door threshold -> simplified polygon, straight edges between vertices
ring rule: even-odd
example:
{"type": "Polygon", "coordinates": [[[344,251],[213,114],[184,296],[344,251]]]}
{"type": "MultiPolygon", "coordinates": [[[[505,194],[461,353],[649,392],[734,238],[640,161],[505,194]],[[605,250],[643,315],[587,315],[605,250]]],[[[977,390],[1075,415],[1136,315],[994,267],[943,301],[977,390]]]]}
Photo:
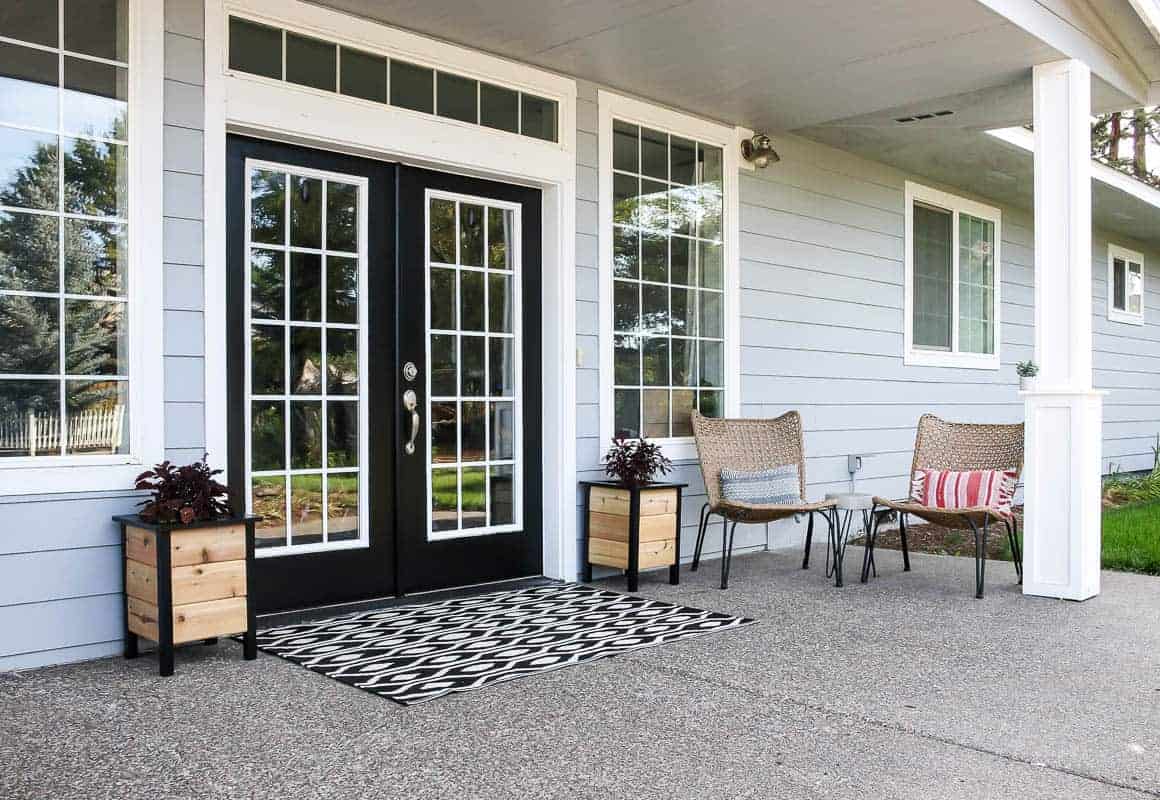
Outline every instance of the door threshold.
{"type": "Polygon", "coordinates": [[[400,596],[389,596],[357,601],[324,605],[286,611],[259,614],[257,618],[259,629],[306,623],[349,614],[372,611],[402,605],[418,603],[428,603],[479,595],[499,590],[515,590],[553,585],[563,585],[562,581],[541,576],[503,580],[421,592],[400,596]]]}

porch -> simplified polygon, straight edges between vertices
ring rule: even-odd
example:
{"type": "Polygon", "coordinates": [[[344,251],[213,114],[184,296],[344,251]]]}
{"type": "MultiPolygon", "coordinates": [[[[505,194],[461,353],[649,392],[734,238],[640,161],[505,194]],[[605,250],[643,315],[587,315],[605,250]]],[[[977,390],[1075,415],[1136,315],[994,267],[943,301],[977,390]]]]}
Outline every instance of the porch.
{"type": "Polygon", "coordinates": [[[1104,594],[1082,605],[1023,597],[1007,563],[993,562],[987,603],[971,600],[969,560],[915,554],[912,572],[903,574],[898,553],[880,553],[880,578],[838,590],[820,574],[825,551],[817,549],[811,571],[801,571],[799,554],[787,551],[736,557],[730,591],[716,589],[716,570],[683,571],[681,587],[668,586],[657,572],[641,581],[645,596],[755,617],[759,624],[405,708],[264,654],[256,664],[241,661],[233,643],[188,649],[174,678],[157,679],[152,660],[108,660],[0,676],[0,795],[12,797],[455,797],[729,797],[937,797],[1120,798],[1155,796],[1160,785],[1160,709],[1153,677],[1160,669],[1160,583],[1149,577],[1104,572],[1104,594]]]}

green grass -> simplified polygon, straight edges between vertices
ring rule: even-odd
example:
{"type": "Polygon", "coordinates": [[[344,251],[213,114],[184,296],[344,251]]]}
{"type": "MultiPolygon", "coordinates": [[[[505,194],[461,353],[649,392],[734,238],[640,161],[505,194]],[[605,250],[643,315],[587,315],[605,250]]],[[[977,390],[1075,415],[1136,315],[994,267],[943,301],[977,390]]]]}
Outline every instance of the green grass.
{"type": "Polygon", "coordinates": [[[1102,566],[1106,569],[1118,570],[1160,575],[1160,501],[1111,508],[1103,512],[1102,566]]]}
{"type": "MultiPolygon", "coordinates": [[[[463,496],[462,500],[464,509],[483,509],[485,502],[485,468],[470,468],[463,471],[463,496]]],[[[433,474],[432,485],[436,509],[456,509],[456,470],[435,470],[433,474]]]]}

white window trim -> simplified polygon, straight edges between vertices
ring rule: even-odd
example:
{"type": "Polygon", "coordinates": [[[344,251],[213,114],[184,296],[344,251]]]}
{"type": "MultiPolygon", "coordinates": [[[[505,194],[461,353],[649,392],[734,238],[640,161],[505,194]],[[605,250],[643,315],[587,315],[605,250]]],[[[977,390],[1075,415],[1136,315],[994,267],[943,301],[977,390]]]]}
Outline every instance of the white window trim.
{"type": "MultiPolygon", "coordinates": [[[[613,386],[614,382],[613,287],[613,184],[612,155],[613,119],[623,120],[720,147],[723,152],[723,248],[725,309],[725,416],[740,417],[740,349],[739,168],[739,129],[711,122],[600,89],[598,94],[599,134],[599,250],[600,448],[607,447],[615,432],[613,386]]],[[[697,460],[697,453],[692,436],[652,439],[663,448],[666,456],[675,461],[697,460]]]]}
{"type": "Polygon", "coordinates": [[[926,366],[996,370],[1000,368],[1002,298],[1001,293],[1001,213],[999,209],[928,187],[908,180],[905,184],[905,219],[904,246],[905,252],[904,311],[904,363],[908,366],[926,366]],[[913,208],[916,201],[950,211],[954,216],[952,227],[952,350],[944,351],[916,348],[913,341],[914,285],[913,208]],[[994,263],[995,342],[993,354],[979,354],[958,351],[959,309],[959,233],[958,216],[961,212],[993,222],[995,242],[994,263]]]}
{"type": "Polygon", "coordinates": [[[1109,243],[1108,248],[1106,279],[1107,317],[1109,321],[1141,326],[1145,324],[1146,273],[1144,257],[1141,253],[1113,244],[1109,243]],[[1128,262],[1134,262],[1139,264],[1141,268],[1141,311],[1137,313],[1115,308],[1113,291],[1114,281],[1114,262],[1117,258],[1124,261],[1126,271],[1128,262]]]}
{"type": "Polygon", "coordinates": [[[162,136],[163,130],[164,8],[152,0],[130,0],[128,223],[129,230],[127,284],[130,288],[127,308],[129,352],[129,453],[119,455],[14,457],[0,461],[0,496],[133,489],[135,476],[164,457],[163,271],[162,262],[163,189],[162,136]]]}
{"type": "Polygon", "coordinates": [[[576,364],[559,353],[575,353],[576,81],[529,65],[460,47],[299,0],[205,0],[205,233],[206,441],[210,456],[227,451],[226,252],[225,175],[227,131],[538,188],[542,191],[542,341],[543,393],[542,458],[536,466],[553,479],[543,481],[543,568],[545,576],[572,581],[578,573],[575,501],[576,443],[576,364]],[[428,63],[559,101],[559,143],[553,143],[414,112],[228,71],[227,29],[230,10],[267,21],[281,27],[366,49],[389,51],[415,63],[428,63]]]}

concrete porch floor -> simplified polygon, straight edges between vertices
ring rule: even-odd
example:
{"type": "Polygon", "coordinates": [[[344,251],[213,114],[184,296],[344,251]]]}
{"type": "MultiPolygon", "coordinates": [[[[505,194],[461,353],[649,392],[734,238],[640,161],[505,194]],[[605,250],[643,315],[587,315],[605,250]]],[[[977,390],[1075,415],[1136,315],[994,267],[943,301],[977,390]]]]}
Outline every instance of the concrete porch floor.
{"type": "MultiPolygon", "coordinates": [[[[405,708],[267,655],[246,663],[234,642],[179,650],[174,678],[157,678],[155,659],[109,660],[0,676],[0,797],[7,798],[455,798],[1054,798],[1160,798],[1160,579],[1105,572],[1102,596],[1081,605],[1022,597],[1009,564],[989,562],[987,599],[973,600],[971,560],[915,554],[912,573],[902,573],[900,553],[879,552],[880,577],[865,586],[856,581],[862,550],[851,546],[846,559],[853,582],[838,590],[823,578],[824,550],[816,549],[811,571],[800,570],[800,554],[784,551],[735,557],[729,591],[716,589],[719,562],[712,561],[671,588],[660,571],[641,578],[641,595],[755,617],[760,624],[405,708]]],[[[623,591],[622,580],[600,582],[623,591]]]]}

